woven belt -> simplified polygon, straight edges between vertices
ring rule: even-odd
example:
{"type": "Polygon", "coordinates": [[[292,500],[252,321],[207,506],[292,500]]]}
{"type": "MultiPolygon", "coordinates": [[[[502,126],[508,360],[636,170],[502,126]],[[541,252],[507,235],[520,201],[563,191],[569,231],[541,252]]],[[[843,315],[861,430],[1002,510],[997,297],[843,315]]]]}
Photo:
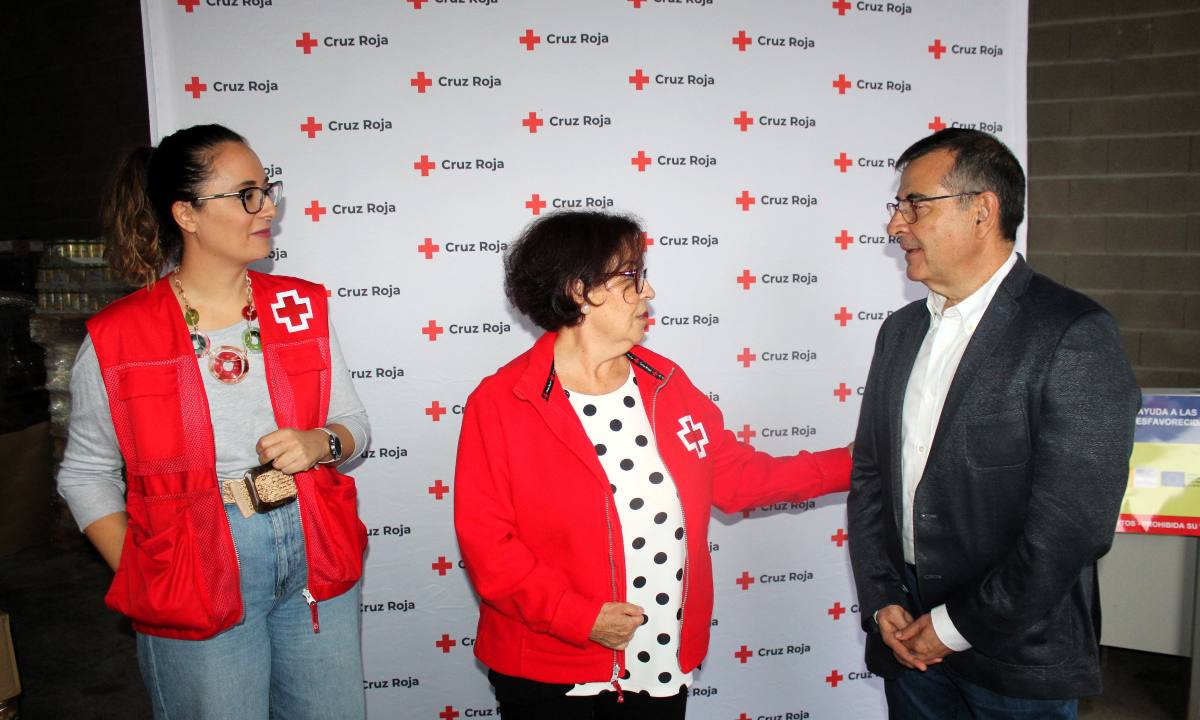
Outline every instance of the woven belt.
{"type": "Polygon", "coordinates": [[[248,470],[242,478],[221,480],[221,493],[224,504],[236,504],[246,517],[255,512],[262,513],[287,504],[297,498],[297,490],[294,477],[265,464],[248,470]]]}

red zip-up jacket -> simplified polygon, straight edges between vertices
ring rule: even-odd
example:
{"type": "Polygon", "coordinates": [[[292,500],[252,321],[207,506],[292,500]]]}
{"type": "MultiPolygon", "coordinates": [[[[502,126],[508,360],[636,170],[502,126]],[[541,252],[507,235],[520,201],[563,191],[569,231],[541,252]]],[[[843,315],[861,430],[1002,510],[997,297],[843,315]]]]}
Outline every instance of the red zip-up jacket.
{"type": "MultiPolygon", "coordinates": [[[[482,381],[466,402],[456,466],[455,527],[468,574],[482,600],[474,654],[498,673],[550,683],[612,681],[624,670],[624,655],[588,640],[603,603],[626,600],[625,543],[609,483],[589,439],[552,370],[555,333],[546,333],[530,349],[482,381]]],[[[778,458],[754,450],[725,429],[721,412],[673,362],[640,346],[628,354],[662,459],[676,484],[685,520],[686,559],[679,664],[684,673],[697,667],[707,652],[713,601],[712,571],[707,536],[711,505],[728,512],[776,502],[801,500],[848,489],[851,457],[845,448],[778,458]]]]}
{"type": "MultiPolygon", "coordinates": [[[[126,467],[128,525],[119,564],[105,601],[111,608],[131,618],[135,629],[146,634],[189,640],[206,639],[240,621],[243,614],[238,561],[215,472],[215,447],[207,398],[189,334],[168,276],[109,305],[87,323],[108,395],[113,423],[126,467]]],[[[295,278],[250,272],[263,352],[251,356],[250,362],[263,362],[277,426],[307,429],[325,424],[331,387],[326,295],[324,287],[295,278]]],[[[367,533],[357,515],[355,481],[324,464],[295,475],[308,565],[308,589],[316,601],[332,598],[350,589],[361,575],[367,533]]],[[[312,602],[313,626],[318,629],[317,603],[312,602]]]]}

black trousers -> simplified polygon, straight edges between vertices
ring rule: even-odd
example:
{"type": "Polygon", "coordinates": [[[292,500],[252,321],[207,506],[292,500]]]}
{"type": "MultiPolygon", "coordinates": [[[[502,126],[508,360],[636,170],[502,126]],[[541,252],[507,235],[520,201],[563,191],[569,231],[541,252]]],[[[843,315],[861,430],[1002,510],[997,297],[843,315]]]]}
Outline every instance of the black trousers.
{"type": "Polygon", "coordinates": [[[643,693],[623,692],[623,702],[619,702],[617,692],[603,692],[595,696],[574,697],[565,695],[574,685],[543,683],[489,671],[489,679],[495,689],[502,720],[681,720],[685,717],[687,696],[686,692],[667,697],[653,697],[643,693]]]}

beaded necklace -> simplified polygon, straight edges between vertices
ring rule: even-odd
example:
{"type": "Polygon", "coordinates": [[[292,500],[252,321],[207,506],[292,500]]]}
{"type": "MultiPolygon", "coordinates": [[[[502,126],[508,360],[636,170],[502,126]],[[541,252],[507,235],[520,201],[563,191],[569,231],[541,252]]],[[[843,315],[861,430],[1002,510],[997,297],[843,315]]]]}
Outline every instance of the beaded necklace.
{"type": "Polygon", "coordinates": [[[225,344],[213,349],[210,338],[198,329],[199,312],[191,306],[179,278],[179,266],[173,270],[173,281],[184,306],[184,319],[189,328],[194,351],[197,358],[208,356],[208,365],[210,373],[221,382],[228,384],[236,384],[245,378],[249,370],[249,352],[262,353],[260,331],[251,324],[257,317],[252,294],[251,282],[248,273],[244,273],[247,302],[241,312],[247,326],[242,334],[243,348],[225,344]]]}

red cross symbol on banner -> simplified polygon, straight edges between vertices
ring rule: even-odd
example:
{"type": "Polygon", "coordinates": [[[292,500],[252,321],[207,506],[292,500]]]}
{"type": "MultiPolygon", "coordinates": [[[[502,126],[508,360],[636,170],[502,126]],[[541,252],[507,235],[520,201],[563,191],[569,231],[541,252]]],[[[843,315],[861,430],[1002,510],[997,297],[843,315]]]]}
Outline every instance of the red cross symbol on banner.
{"type": "Polygon", "coordinates": [[[841,173],[846,173],[848,168],[853,164],[853,160],[847,157],[846,152],[841,152],[838,158],[834,158],[833,164],[838,167],[841,173]]]}
{"type": "Polygon", "coordinates": [[[751,720],[743,711],[735,720],[751,720]]]}
{"type": "Polygon", "coordinates": [[[627,0],[632,3],[635,9],[640,9],[642,5],[646,0],[627,0]]]}
{"type": "Polygon", "coordinates": [[[830,675],[826,676],[825,681],[831,685],[834,688],[845,678],[835,669],[831,671],[830,675]]]}
{"type": "Polygon", "coordinates": [[[430,172],[436,167],[436,164],[429,159],[427,155],[422,154],[419,160],[413,164],[414,170],[419,171],[422,177],[428,177],[430,172]]]}
{"type": "Polygon", "coordinates": [[[832,4],[832,8],[838,11],[838,16],[844,16],[846,12],[852,7],[851,3],[846,0],[835,0],[832,4]]]}
{"type": "Polygon", "coordinates": [[[744,269],[742,274],[734,280],[738,283],[743,285],[744,290],[749,290],[751,285],[756,282],[756,276],[752,275],[748,269],[744,269]]]}
{"type": "Polygon", "coordinates": [[[746,47],[752,43],[751,38],[747,36],[745,30],[739,30],[738,34],[732,38],[732,44],[738,46],[739,52],[746,52],[746,47]]]}
{"type": "Polygon", "coordinates": [[[540,36],[536,35],[530,27],[520,39],[519,37],[519,43],[524,44],[527,51],[533,51],[536,45],[541,42],[540,36]]]}
{"type": "Polygon", "coordinates": [[[305,31],[300,38],[295,41],[295,46],[302,49],[304,54],[307,55],[311,54],[312,49],[318,45],[318,41],[311,36],[309,32],[305,31]]]}
{"type": "Polygon", "coordinates": [[[749,194],[748,190],[743,189],[740,196],[735,199],[735,203],[741,205],[744,212],[748,212],[751,205],[755,204],[756,200],[749,194]]]}
{"type": "Polygon", "coordinates": [[[735,658],[739,660],[741,664],[746,664],[749,658],[753,656],[753,652],[748,649],[746,645],[741,645],[740,649],[734,653],[735,658]]]}
{"type": "Polygon", "coordinates": [[[436,500],[440,501],[450,490],[450,486],[445,485],[441,479],[437,479],[427,490],[428,493],[434,495],[436,500]]]}
{"type": "Polygon", "coordinates": [[[852,314],[848,312],[846,306],[842,306],[839,311],[839,312],[834,315],[834,319],[838,321],[841,327],[846,327],[847,322],[853,318],[852,314]]]}
{"type": "Polygon", "coordinates": [[[831,535],[831,541],[835,543],[839,548],[842,547],[849,536],[845,532],[844,528],[838,528],[837,532],[833,535],[831,535]]]}
{"type": "Polygon", "coordinates": [[[754,119],[748,115],[747,111],[742,110],[739,115],[733,118],[733,123],[739,126],[740,132],[747,132],[750,125],[754,124],[754,119]]]}
{"type": "Polygon", "coordinates": [[[940,39],[935,39],[932,45],[928,46],[927,50],[934,55],[934,60],[940,60],[941,55],[945,53],[947,49],[943,44],[942,46],[940,39]]]}
{"type": "Polygon", "coordinates": [[[426,334],[430,342],[435,342],[440,334],[444,332],[444,328],[437,324],[436,320],[430,320],[427,325],[421,329],[421,333],[426,334]]]}
{"type": "Polygon", "coordinates": [[[526,118],[521,121],[522,125],[527,127],[531,134],[536,134],[538,130],[544,123],[544,122],[535,112],[531,111],[526,118]]]}
{"type": "Polygon", "coordinates": [[[448,636],[448,634],[443,633],[441,639],[435,642],[435,646],[441,649],[444,655],[450,653],[452,647],[456,645],[456,641],[448,636]]]}
{"type": "Polygon", "coordinates": [[[540,194],[534,193],[529,200],[524,203],[525,207],[531,210],[531,213],[536,216],[540,214],[541,210],[547,206],[546,202],[540,198],[540,194]]]}
{"type": "Polygon", "coordinates": [[[654,244],[653,238],[651,236],[648,232],[642,232],[642,239],[647,250],[650,246],[654,244]]]}
{"type": "Polygon", "coordinates": [[[839,73],[838,77],[832,82],[832,86],[837,89],[839,95],[844,95],[849,88],[851,87],[852,83],[846,79],[844,73],[839,73]]]}
{"type": "Polygon", "coordinates": [[[410,79],[410,85],[416,88],[419,94],[424,94],[429,87],[433,85],[433,81],[427,77],[423,71],[419,71],[414,77],[410,79]]]}
{"type": "MultiPolygon", "coordinates": [[[[441,720],[455,720],[461,715],[452,706],[448,705],[445,708],[438,716],[441,720]]],[[[423,1],[425,0],[418,0],[423,1]]]]}
{"type": "Polygon", "coordinates": [[[279,292],[275,298],[275,302],[270,305],[274,318],[277,323],[285,325],[289,333],[306,330],[309,326],[309,320],[314,317],[311,300],[306,297],[300,297],[295,289],[279,292]]]}
{"type": "Polygon", "coordinates": [[[752,353],[748,347],[744,347],[742,353],[737,356],[737,360],[742,363],[744,368],[748,368],[752,362],[754,362],[757,358],[756,354],[752,353]]]}
{"type": "Polygon", "coordinates": [[[448,570],[452,568],[454,564],[446,560],[445,556],[439,555],[437,561],[431,564],[431,568],[437,572],[441,576],[445,576],[448,570]]]}
{"type": "Polygon", "coordinates": [[[193,99],[199,99],[202,93],[208,89],[207,84],[201,82],[199,76],[192,76],[190,82],[184,85],[185,91],[192,94],[193,99]]]}
{"type": "Polygon", "coordinates": [[[407,0],[412,6],[414,10],[420,10],[425,2],[427,2],[430,0],[407,0]]]}
{"type": "Polygon", "coordinates": [[[935,133],[945,129],[946,125],[941,119],[940,115],[936,115],[928,125],[928,129],[935,133]]]}
{"type": "Polygon", "coordinates": [[[846,609],[841,606],[839,601],[835,601],[834,605],[826,611],[835,621],[839,620],[841,615],[845,613],[846,609]]]}
{"type": "Polygon", "coordinates": [[[631,158],[631,164],[637,167],[638,172],[644,172],[647,166],[651,164],[651,158],[645,154],[644,150],[639,150],[637,155],[631,158]]]}
{"type": "Polygon", "coordinates": [[[313,200],[310,205],[310,206],[304,209],[304,214],[308,215],[313,222],[319,222],[322,215],[326,214],[328,210],[320,204],[318,200],[313,200]]]}
{"type": "Polygon", "coordinates": [[[427,237],[423,239],[423,243],[417,246],[418,251],[424,255],[426,260],[432,259],[434,253],[438,252],[440,249],[440,245],[433,243],[431,238],[427,237]]]}
{"type": "Polygon", "coordinates": [[[744,424],[742,429],[736,432],[735,434],[741,442],[749,444],[752,439],[757,436],[757,432],[751,428],[748,424],[744,424]]]}
{"type": "Polygon", "coordinates": [[[842,229],[840,234],[834,238],[835,243],[839,245],[843,251],[853,242],[853,238],[849,234],[846,229],[842,229]]]}
{"type": "Polygon", "coordinates": [[[434,400],[431,405],[424,410],[425,414],[431,417],[432,422],[440,422],[441,416],[447,413],[449,411],[440,405],[439,401],[434,400]]]}
{"type": "Polygon", "coordinates": [[[655,325],[655,318],[651,316],[647,316],[647,324],[646,328],[644,332],[648,333],[651,327],[655,325]]]}
{"type": "Polygon", "coordinates": [[[185,13],[192,13],[195,7],[200,4],[200,0],[177,0],[177,5],[185,8],[185,13]]]}
{"type": "Polygon", "coordinates": [[[641,68],[637,68],[634,74],[628,77],[628,81],[636,86],[637,91],[643,90],[644,86],[649,83],[650,77],[644,74],[641,68]]]}
{"type": "Polygon", "coordinates": [[[735,583],[741,586],[742,591],[747,591],[750,585],[755,582],[754,578],[747,571],[743,571],[740,577],[735,580],[735,583]]]}
{"type": "Polygon", "coordinates": [[[851,390],[844,382],[840,382],[838,387],[833,390],[833,395],[838,398],[839,403],[845,403],[847,398],[852,394],[851,390]]]}
{"type": "Polygon", "coordinates": [[[316,122],[316,121],[314,116],[308,116],[305,122],[299,126],[301,131],[307,135],[309,139],[315,138],[317,133],[323,129],[323,124],[316,122]]]}

